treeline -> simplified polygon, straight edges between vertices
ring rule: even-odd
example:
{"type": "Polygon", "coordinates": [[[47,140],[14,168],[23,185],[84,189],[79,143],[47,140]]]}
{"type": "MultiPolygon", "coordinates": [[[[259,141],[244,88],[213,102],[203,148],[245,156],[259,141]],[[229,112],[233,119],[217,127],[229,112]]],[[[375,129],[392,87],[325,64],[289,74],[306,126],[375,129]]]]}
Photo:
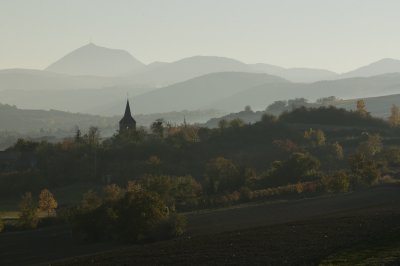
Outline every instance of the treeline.
{"type": "MultiPolygon", "coordinates": [[[[176,126],[159,119],[152,124],[149,131],[142,129],[118,134],[102,140],[98,128],[91,128],[86,132],[77,131],[75,135],[58,143],[36,142],[20,139],[7,151],[21,154],[20,158],[11,164],[2,165],[0,176],[0,194],[4,197],[14,197],[28,191],[36,193],[45,187],[53,191],[71,185],[84,184],[96,188],[84,194],[81,201],[72,206],[64,206],[61,201],[57,215],[70,223],[75,232],[83,238],[92,240],[111,239],[133,242],[139,242],[167,238],[182,234],[186,222],[179,212],[226,206],[250,201],[281,198],[295,198],[333,192],[344,192],[382,183],[397,182],[400,165],[400,131],[393,123],[371,117],[360,101],[358,110],[351,112],[331,107],[311,108],[299,108],[276,117],[266,114],[256,124],[246,124],[239,119],[220,121],[218,128],[212,129],[185,124],[176,126]]],[[[26,217],[32,217],[35,206],[29,203],[29,194],[24,195],[28,212],[26,217]]]]}
{"type": "Polygon", "coordinates": [[[96,186],[114,184],[124,188],[129,181],[137,181],[149,191],[157,193],[165,204],[169,204],[170,198],[175,198],[173,207],[179,210],[187,210],[211,207],[260,198],[292,193],[301,194],[354,189],[380,182],[382,176],[392,176],[398,166],[399,150],[398,129],[383,120],[373,118],[365,111],[365,107],[351,112],[331,107],[311,108],[300,108],[283,114],[279,117],[264,115],[261,121],[249,125],[238,119],[220,122],[219,127],[214,129],[204,128],[185,124],[176,126],[159,119],[152,124],[150,131],[140,130],[115,135],[109,139],[101,140],[99,129],[93,128],[86,132],[77,131],[75,135],[58,143],[36,142],[20,140],[7,151],[18,152],[24,155],[11,165],[3,166],[0,175],[0,192],[3,197],[12,197],[28,191],[37,192],[44,187],[54,189],[76,184],[86,184],[96,186]],[[179,192],[181,196],[169,196],[179,192]],[[325,128],[328,123],[333,127],[325,128]]]}

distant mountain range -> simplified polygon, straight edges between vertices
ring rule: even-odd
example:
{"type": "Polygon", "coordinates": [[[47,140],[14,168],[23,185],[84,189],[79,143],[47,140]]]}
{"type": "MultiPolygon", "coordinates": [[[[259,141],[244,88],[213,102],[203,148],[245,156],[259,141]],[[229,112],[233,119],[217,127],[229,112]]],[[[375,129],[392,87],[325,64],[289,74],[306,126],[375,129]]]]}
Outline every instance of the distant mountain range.
{"type": "Polygon", "coordinates": [[[101,47],[90,43],[67,54],[43,70],[10,69],[0,71],[0,90],[39,90],[79,89],[86,88],[100,88],[120,86],[162,87],[184,81],[207,74],[219,72],[236,72],[265,73],[283,78],[295,83],[310,83],[323,80],[330,80],[354,77],[366,77],[390,73],[400,72],[400,60],[390,59],[383,59],[379,61],[347,73],[339,74],[328,70],[304,68],[286,68],[262,63],[256,64],[247,64],[233,59],[213,56],[196,56],[182,59],[171,63],[161,62],[156,62],[146,65],[139,61],[126,51],[101,47]]]}
{"type": "Polygon", "coordinates": [[[331,95],[343,98],[356,98],[400,93],[400,60],[384,59],[347,73],[339,74],[328,70],[304,68],[287,68],[266,64],[247,64],[233,59],[213,56],[196,56],[182,59],[171,63],[157,62],[145,65],[125,51],[102,47],[92,44],[88,44],[71,52],[43,70],[12,69],[0,71],[0,101],[23,108],[36,109],[54,109],[111,116],[120,114],[127,91],[132,99],[135,114],[189,110],[215,109],[225,112],[235,112],[242,109],[245,105],[250,105],[256,110],[261,110],[275,100],[303,97],[311,100],[331,95]]]}
{"type": "Polygon", "coordinates": [[[95,114],[108,116],[121,115],[127,90],[131,94],[133,114],[147,114],[188,110],[192,111],[210,109],[219,110],[223,112],[236,112],[243,109],[248,104],[255,110],[263,110],[274,101],[279,100],[292,99],[297,97],[312,100],[323,97],[334,96],[345,99],[354,98],[362,98],[400,93],[400,74],[398,73],[362,78],[351,78],[310,83],[293,83],[279,77],[261,73],[231,72],[219,72],[205,75],[172,85],[156,89],[123,87],[112,87],[95,90],[91,89],[63,90],[38,90],[34,91],[12,90],[0,91],[0,99],[5,103],[16,105],[21,108],[38,109],[58,109],[66,111],[95,114]]]}

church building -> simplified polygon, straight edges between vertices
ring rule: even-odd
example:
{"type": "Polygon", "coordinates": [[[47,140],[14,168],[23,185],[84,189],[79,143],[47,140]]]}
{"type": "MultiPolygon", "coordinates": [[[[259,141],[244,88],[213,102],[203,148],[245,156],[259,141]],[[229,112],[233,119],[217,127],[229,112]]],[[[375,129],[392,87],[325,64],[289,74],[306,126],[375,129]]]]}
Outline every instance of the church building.
{"type": "Polygon", "coordinates": [[[119,122],[119,132],[121,133],[132,130],[133,131],[137,130],[136,129],[136,122],[132,116],[131,113],[129,102],[129,100],[127,100],[127,102],[124,115],[122,119],[119,122]]]}

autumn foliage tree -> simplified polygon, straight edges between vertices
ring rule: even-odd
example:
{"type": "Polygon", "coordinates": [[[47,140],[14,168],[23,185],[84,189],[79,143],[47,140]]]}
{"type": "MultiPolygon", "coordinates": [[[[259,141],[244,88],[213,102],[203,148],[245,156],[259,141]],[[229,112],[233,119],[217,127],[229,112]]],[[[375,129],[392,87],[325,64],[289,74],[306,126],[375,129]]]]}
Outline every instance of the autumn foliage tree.
{"type": "Polygon", "coordinates": [[[47,189],[43,189],[40,193],[39,198],[39,209],[43,211],[47,211],[49,217],[51,212],[53,212],[58,206],[58,204],[53,194],[47,189]]]}
{"type": "Polygon", "coordinates": [[[391,113],[389,117],[389,122],[392,127],[399,127],[400,125],[400,111],[398,106],[397,105],[393,105],[391,109],[391,113]]]}
{"type": "Polygon", "coordinates": [[[19,205],[20,215],[19,219],[21,227],[27,229],[31,229],[36,228],[39,220],[37,212],[37,207],[34,201],[31,193],[25,193],[22,197],[19,205]]]}
{"type": "Polygon", "coordinates": [[[360,99],[361,100],[357,100],[356,109],[357,107],[357,112],[362,116],[367,116],[366,106],[364,100],[360,99]]]}
{"type": "Polygon", "coordinates": [[[320,129],[314,130],[311,128],[309,130],[304,132],[304,139],[308,141],[309,142],[311,146],[321,146],[325,144],[326,140],[326,138],[324,132],[321,130],[320,129]]]}

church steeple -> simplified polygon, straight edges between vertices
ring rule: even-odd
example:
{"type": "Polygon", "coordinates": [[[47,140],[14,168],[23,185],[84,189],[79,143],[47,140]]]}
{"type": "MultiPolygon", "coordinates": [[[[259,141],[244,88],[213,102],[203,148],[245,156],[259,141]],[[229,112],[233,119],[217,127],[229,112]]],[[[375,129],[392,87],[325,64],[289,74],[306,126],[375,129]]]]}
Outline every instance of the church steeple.
{"type": "Polygon", "coordinates": [[[120,133],[130,130],[136,130],[136,122],[133,117],[132,117],[130,108],[129,99],[127,99],[127,101],[124,115],[122,119],[121,119],[119,123],[120,133]]]}
{"type": "Polygon", "coordinates": [[[129,99],[128,98],[126,105],[124,116],[125,117],[131,117],[131,112],[129,103],[129,99]]]}

